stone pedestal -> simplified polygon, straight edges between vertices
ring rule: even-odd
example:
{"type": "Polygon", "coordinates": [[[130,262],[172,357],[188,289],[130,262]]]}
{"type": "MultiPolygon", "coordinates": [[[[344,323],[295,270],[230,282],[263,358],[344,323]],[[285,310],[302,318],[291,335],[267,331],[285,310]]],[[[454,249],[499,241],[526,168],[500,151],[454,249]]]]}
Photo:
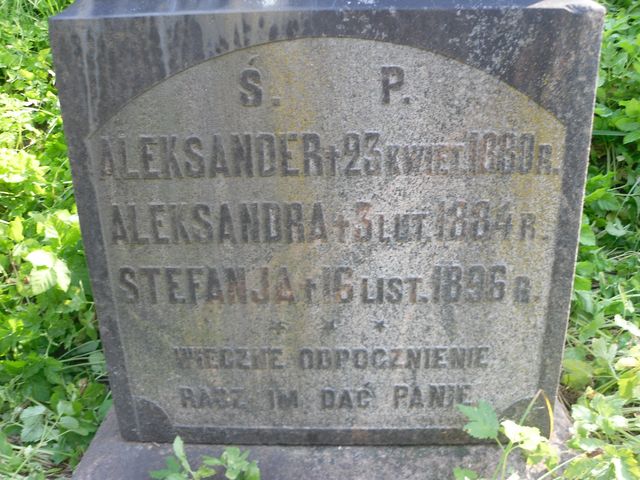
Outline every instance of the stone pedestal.
{"type": "MultiPolygon", "coordinates": [[[[331,480],[335,479],[364,480],[439,480],[452,479],[454,467],[469,468],[488,476],[497,465],[501,451],[493,445],[417,446],[394,447],[360,446],[267,446],[252,445],[239,447],[250,451],[249,459],[258,461],[262,480],[331,480]]],[[[91,445],[74,474],[73,480],[139,480],[150,478],[148,472],[165,468],[165,457],[172,454],[172,446],[168,444],[129,442],[122,439],[118,430],[115,412],[111,411],[103,423],[91,445]]],[[[556,403],[553,442],[560,446],[568,438],[570,422],[567,410],[562,406],[556,403]]],[[[192,466],[197,466],[202,455],[219,456],[226,446],[216,445],[188,444],[186,449],[192,466]]],[[[510,467],[518,470],[527,479],[538,478],[538,470],[527,469],[519,454],[515,453],[510,460],[510,467]]]]}

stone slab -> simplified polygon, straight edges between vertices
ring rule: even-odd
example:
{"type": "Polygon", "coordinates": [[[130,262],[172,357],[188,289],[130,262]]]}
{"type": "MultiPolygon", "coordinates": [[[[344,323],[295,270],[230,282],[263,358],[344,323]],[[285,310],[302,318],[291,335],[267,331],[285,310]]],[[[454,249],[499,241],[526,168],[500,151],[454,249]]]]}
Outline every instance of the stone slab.
{"type": "MultiPolygon", "coordinates": [[[[357,480],[441,480],[453,478],[452,471],[455,467],[470,468],[489,476],[499,457],[498,449],[490,445],[398,447],[345,446],[267,446],[250,445],[239,447],[250,451],[250,459],[258,461],[262,480],[328,480],[346,478],[357,480]]],[[[73,480],[142,480],[149,478],[148,472],[164,468],[166,457],[173,452],[170,444],[127,442],[119,435],[115,414],[112,409],[105,419],[91,445],[73,474],[73,480]]],[[[570,420],[566,408],[557,404],[552,442],[561,447],[569,435],[570,420]]],[[[224,448],[219,445],[190,444],[185,447],[192,466],[197,466],[202,455],[220,455],[224,448]]],[[[538,478],[540,471],[532,468],[527,470],[521,458],[515,453],[509,467],[523,473],[523,478],[538,478]]]]}
{"type": "MultiPolygon", "coordinates": [[[[120,431],[129,440],[168,441],[178,434],[191,443],[407,445],[469,443],[457,404],[486,400],[503,414],[516,419],[539,389],[554,399],[558,383],[581,214],[603,8],[589,1],[295,1],[253,2],[80,0],[49,23],[80,219],[120,431]]],[[[545,429],[544,406],[538,406],[530,420],[545,429]]]]}

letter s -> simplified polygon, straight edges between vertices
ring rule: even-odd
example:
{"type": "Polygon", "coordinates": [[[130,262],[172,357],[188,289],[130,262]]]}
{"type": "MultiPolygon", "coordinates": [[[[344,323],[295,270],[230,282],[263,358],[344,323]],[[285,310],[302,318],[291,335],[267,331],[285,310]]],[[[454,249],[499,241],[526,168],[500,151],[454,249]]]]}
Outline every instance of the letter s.
{"type": "Polygon", "coordinates": [[[249,68],[242,71],[240,78],[240,85],[243,90],[240,92],[240,99],[243,106],[260,106],[262,102],[262,98],[261,75],[260,71],[254,68],[249,68]]]}

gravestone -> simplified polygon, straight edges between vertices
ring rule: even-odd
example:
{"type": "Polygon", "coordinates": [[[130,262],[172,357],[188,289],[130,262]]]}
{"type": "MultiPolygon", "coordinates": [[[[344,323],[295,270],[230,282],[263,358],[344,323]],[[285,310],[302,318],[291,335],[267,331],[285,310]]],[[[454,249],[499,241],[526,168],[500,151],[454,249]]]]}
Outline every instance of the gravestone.
{"type": "MultiPolygon", "coordinates": [[[[503,415],[518,419],[539,390],[555,400],[568,312],[586,168],[603,9],[588,1],[392,1],[79,1],[50,22],[60,95],[86,251],[109,371],[123,452],[128,442],[170,442],[178,434],[188,443],[281,445],[264,451],[285,463],[319,445],[362,445],[368,461],[408,453],[418,463],[429,456],[427,445],[466,445],[430,450],[462,462],[474,442],[461,428],[466,421],[455,405],[488,401],[503,415]]],[[[544,408],[536,406],[528,421],[546,431],[549,427],[544,408]]],[[[318,465],[332,462],[309,454],[318,465]]]]}

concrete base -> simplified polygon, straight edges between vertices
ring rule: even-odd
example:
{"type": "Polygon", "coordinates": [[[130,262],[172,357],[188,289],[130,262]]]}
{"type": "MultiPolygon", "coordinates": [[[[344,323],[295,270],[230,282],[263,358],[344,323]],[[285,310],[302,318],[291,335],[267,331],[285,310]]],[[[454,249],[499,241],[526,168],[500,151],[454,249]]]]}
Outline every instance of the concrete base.
{"type": "MultiPolygon", "coordinates": [[[[250,450],[250,459],[258,461],[262,480],[331,480],[336,479],[365,480],[418,480],[438,480],[453,479],[453,467],[470,468],[488,477],[498,462],[500,450],[492,445],[444,446],[399,447],[389,446],[312,447],[300,446],[264,446],[252,445],[240,448],[250,450]]],[[[73,475],[73,480],[141,480],[150,478],[149,471],[164,469],[166,456],[171,455],[172,447],[168,444],[145,443],[124,441],[119,434],[115,413],[111,411],[101,426],[89,449],[73,475]]],[[[219,456],[225,447],[220,445],[187,445],[186,449],[192,466],[197,466],[202,455],[219,456]]],[[[569,417],[564,407],[556,404],[555,413],[554,442],[561,443],[568,437],[569,417]]],[[[517,470],[526,478],[537,478],[536,472],[526,469],[521,458],[516,454],[511,457],[510,467],[517,470]]]]}

